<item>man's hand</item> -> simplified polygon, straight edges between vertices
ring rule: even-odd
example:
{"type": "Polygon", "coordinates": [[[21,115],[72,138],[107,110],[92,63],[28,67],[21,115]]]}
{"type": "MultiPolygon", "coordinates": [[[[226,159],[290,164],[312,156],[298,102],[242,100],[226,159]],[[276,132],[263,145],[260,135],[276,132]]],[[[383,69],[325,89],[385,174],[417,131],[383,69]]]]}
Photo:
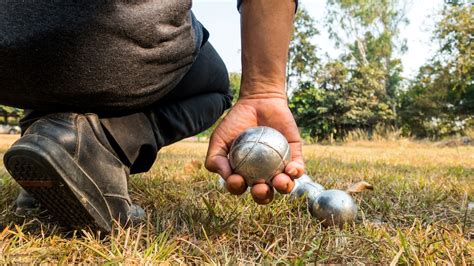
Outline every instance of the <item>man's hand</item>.
{"type": "MultiPolygon", "coordinates": [[[[233,173],[227,156],[233,140],[241,133],[250,127],[263,126],[271,127],[281,132],[287,139],[290,145],[292,161],[286,166],[284,173],[274,176],[271,185],[281,193],[289,193],[295,184],[292,179],[302,175],[304,171],[299,133],[294,119],[288,107],[286,93],[284,89],[285,79],[285,69],[288,53],[288,47],[291,36],[295,5],[294,0],[280,0],[276,1],[262,0],[253,0],[251,1],[243,1],[240,8],[241,16],[242,50],[242,79],[239,100],[215,130],[211,138],[206,161],[206,169],[218,173],[225,179],[228,191],[234,194],[241,194],[246,191],[247,185],[243,177],[233,173]]],[[[252,187],[251,193],[255,201],[260,204],[266,204],[272,201],[273,195],[273,189],[267,184],[257,184],[252,187]]]]}
{"type": "MultiPolygon", "coordinates": [[[[287,105],[286,97],[259,98],[254,97],[250,98],[241,97],[231,110],[218,126],[212,135],[206,161],[206,168],[211,171],[220,174],[226,181],[226,186],[229,192],[233,194],[240,195],[246,191],[247,185],[243,177],[233,173],[227,156],[232,142],[237,136],[248,128],[259,126],[266,126],[274,128],[282,133],[287,139],[290,145],[291,155],[291,161],[286,167],[284,173],[275,176],[272,180],[272,186],[281,193],[290,193],[294,186],[293,178],[301,177],[304,171],[304,164],[302,158],[301,145],[299,133],[294,119],[287,105]]],[[[256,203],[263,204],[268,204],[273,198],[273,190],[268,184],[257,184],[252,187],[251,192],[256,203]]]]}

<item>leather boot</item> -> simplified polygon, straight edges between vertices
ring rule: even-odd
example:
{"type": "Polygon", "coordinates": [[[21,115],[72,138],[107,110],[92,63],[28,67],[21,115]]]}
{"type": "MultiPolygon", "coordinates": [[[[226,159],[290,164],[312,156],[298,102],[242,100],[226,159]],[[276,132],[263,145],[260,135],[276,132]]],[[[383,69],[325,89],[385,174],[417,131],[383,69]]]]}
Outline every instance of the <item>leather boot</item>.
{"type": "Polygon", "coordinates": [[[131,202],[128,192],[128,182],[129,170],[120,160],[110,145],[100,124],[98,117],[94,114],[56,113],[41,118],[30,126],[19,140],[14,143],[4,156],[4,163],[6,168],[15,180],[58,220],[63,225],[74,228],[82,228],[87,225],[106,232],[111,232],[113,220],[117,220],[123,225],[127,224],[133,211],[131,202]]]}
{"type": "MultiPolygon", "coordinates": [[[[39,203],[36,199],[23,189],[22,188],[15,202],[16,204],[15,215],[20,217],[24,217],[36,213],[40,213],[45,210],[39,203]]],[[[130,217],[131,221],[135,224],[145,222],[146,218],[146,214],[143,208],[136,204],[132,204],[130,208],[130,217]]]]}

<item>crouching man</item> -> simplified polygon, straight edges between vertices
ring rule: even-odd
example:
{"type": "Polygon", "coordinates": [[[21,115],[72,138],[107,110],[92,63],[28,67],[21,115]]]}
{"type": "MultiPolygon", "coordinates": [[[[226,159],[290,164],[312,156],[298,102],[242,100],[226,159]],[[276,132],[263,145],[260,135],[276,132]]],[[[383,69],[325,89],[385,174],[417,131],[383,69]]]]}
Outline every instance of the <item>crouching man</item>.
{"type": "MultiPolygon", "coordinates": [[[[83,1],[9,1],[0,3],[0,104],[27,109],[21,123],[23,135],[4,155],[5,166],[11,175],[24,189],[17,200],[19,211],[38,202],[63,224],[75,228],[90,226],[110,232],[113,219],[125,224],[130,220],[144,215],[143,209],[131,202],[128,191],[128,178],[130,174],[148,171],[154,162],[160,148],[207,129],[232,105],[227,71],[221,59],[208,40],[209,33],[191,12],[191,0],[168,1],[152,0],[132,2],[87,0],[83,1]]],[[[242,177],[232,173],[227,156],[232,139],[247,128],[261,125],[273,127],[283,133],[291,145],[292,162],[287,165],[284,173],[274,177],[271,185],[281,193],[291,192],[293,180],[303,174],[300,139],[294,119],[288,108],[286,94],[284,90],[286,61],[296,3],[292,0],[246,0],[238,2],[242,24],[242,81],[239,99],[215,130],[211,138],[205,165],[211,171],[220,174],[226,181],[228,190],[234,194],[243,194],[248,186],[242,177]]],[[[273,190],[268,184],[257,184],[250,189],[253,197],[258,204],[267,204],[272,200],[273,190]]]]}

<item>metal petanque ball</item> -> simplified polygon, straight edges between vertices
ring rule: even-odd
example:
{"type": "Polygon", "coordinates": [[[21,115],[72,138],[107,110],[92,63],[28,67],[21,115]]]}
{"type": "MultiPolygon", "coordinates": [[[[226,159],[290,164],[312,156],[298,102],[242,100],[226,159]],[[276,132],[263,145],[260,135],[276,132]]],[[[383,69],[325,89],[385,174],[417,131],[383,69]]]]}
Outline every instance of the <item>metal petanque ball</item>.
{"type": "Polygon", "coordinates": [[[325,189],[320,184],[313,182],[308,182],[310,183],[306,183],[302,184],[298,192],[297,192],[301,197],[305,192],[307,197],[309,206],[318,198],[325,189]]]}
{"type": "Polygon", "coordinates": [[[295,180],[295,185],[291,193],[291,195],[299,197],[306,195],[307,199],[308,197],[308,202],[313,202],[325,189],[323,186],[313,181],[308,175],[304,174],[299,178],[295,180]]]}
{"type": "Polygon", "coordinates": [[[273,176],[282,172],[290,160],[290,150],[289,145],[286,139],[281,133],[274,129],[269,127],[255,127],[246,130],[235,139],[230,149],[229,156],[230,165],[234,173],[238,174],[244,177],[248,186],[258,183],[269,183],[273,176]]]}
{"type": "Polygon", "coordinates": [[[291,193],[291,195],[298,197],[306,196],[309,209],[311,215],[321,221],[324,226],[336,225],[341,227],[346,223],[351,223],[355,220],[357,213],[357,206],[350,195],[344,191],[335,189],[327,190],[321,185],[313,181],[312,178],[307,175],[303,175],[303,176],[295,180],[295,186],[291,193]]]}
{"type": "Polygon", "coordinates": [[[311,214],[319,220],[322,221],[324,226],[337,225],[341,227],[346,223],[351,223],[355,220],[357,213],[357,206],[349,194],[340,190],[333,189],[329,190],[322,191],[314,200],[308,195],[310,211],[311,214]]]}

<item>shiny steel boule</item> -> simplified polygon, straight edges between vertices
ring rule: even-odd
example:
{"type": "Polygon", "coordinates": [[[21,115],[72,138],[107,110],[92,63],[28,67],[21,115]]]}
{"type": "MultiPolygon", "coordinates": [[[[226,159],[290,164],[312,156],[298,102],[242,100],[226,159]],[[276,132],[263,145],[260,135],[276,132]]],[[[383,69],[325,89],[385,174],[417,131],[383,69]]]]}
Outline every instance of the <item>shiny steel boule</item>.
{"type": "Polygon", "coordinates": [[[248,185],[252,185],[258,183],[269,183],[273,176],[283,172],[290,159],[290,150],[289,145],[286,139],[281,133],[274,129],[269,127],[257,127],[250,128],[245,131],[234,140],[229,153],[229,159],[231,167],[234,173],[238,174],[244,177],[248,185]]]}
{"type": "Polygon", "coordinates": [[[316,200],[320,195],[321,193],[325,191],[324,186],[323,188],[320,184],[313,182],[309,183],[305,183],[302,187],[302,188],[307,194],[308,204],[310,204],[316,200]]]}
{"type": "Polygon", "coordinates": [[[337,226],[341,227],[346,223],[350,224],[355,220],[357,213],[357,206],[350,195],[344,191],[332,189],[333,190],[327,190],[321,185],[315,182],[308,175],[304,174],[304,175],[295,180],[295,185],[291,193],[291,195],[299,197],[306,196],[309,210],[312,216],[318,219],[325,226],[337,225],[337,226]]]}
{"type": "Polygon", "coordinates": [[[350,224],[355,220],[357,213],[357,206],[351,196],[347,193],[340,190],[332,189],[321,192],[313,201],[309,196],[308,201],[311,214],[323,223],[324,226],[329,226],[334,225],[342,227],[346,223],[350,224]]]}
{"type": "Polygon", "coordinates": [[[309,202],[314,202],[314,201],[325,189],[323,186],[313,181],[312,180],[308,175],[304,174],[299,178],[295,180],[295,185],[291,193],[293,195],[299,197],[301,197],[305,195],[307,196],[309,202]]]}

